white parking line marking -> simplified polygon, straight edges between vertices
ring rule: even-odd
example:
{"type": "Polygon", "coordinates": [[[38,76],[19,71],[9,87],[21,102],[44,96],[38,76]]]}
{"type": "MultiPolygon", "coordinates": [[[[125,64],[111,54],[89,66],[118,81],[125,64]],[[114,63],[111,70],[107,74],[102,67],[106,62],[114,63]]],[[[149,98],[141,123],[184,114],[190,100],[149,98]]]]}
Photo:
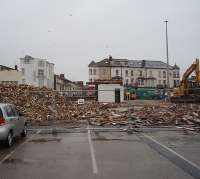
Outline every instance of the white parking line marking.
{"type": "Polygon", "coordinates": [[[35,136],[41,132],[41,130],[40,130],[36,132],[37,133],[33,135],[28,139],[22,143],[8,154],[0,161],[0,165],[1,164],[6,160],[10,158],[16,151],[17,149],[24,145],[28,142],[32,140],[35,136]]]}
{"type": "Polygon", "coordinates": [[[170,152],[174,154],[183,160],[188,163],[192,166],[200,170],[200,167],[194,163],[190,161],[184,157],[173,150],[162,144],[150,136],[145,134],[142,135],[144,136],[152,141],[157,144],[164,148],[170,152]]]}
{"type": "Polygon", "coordinates": [[[88,133],[88,139],[90,150],[91,157],[93,170],[93,173],[96,174],[98,173],[97,162],[96,161],[94,149],[93,144],[91,138],[91,134],[89,126],[87,127],[88,133]]]}

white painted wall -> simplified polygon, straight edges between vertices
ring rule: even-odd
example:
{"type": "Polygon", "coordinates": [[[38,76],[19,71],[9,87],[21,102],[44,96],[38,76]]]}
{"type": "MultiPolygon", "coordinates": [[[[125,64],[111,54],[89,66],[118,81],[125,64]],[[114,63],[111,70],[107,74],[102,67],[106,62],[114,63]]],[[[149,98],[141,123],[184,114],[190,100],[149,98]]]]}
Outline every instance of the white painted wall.
{"type": "Polygon", "coordinates": [[[121,97],[120,101],[123,102],[124,100],[124,87],[118,84],[99,84],[98,87],[98,101],[101,102],[115,102],[115,89],[120,89],[120,97],[121,97]]]}
{"type": "Polygon", "coordinates": [[[36,86],[36,87],[40,86],[40,82],[44,83],[43,84],[43,86],[45,86],[49,88],[54,88],[54,64],[48,62],[47,60],[43,59],[34,58],[33,60],[30,60],[28,64],[23,62],[25,61],[23,59],[22,57],[20,60],[20,70],[21,72],[23,68],[24,70],[25,74],[22,74],[22,82],[29,85],[36,86]],[[38,73],[38,71],[39,69],[44,70],[44,76],[43,78],[39,78],[38,73]],[[44,65],[42,66],[39,65],[39,61],[43,61],[44,65]]]}

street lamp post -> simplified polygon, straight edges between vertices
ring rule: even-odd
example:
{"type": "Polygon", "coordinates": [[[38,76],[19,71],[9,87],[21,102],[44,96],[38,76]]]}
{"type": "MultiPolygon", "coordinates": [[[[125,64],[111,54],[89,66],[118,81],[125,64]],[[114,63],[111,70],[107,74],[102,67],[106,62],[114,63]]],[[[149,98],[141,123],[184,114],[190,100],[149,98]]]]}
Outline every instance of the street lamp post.
{"type": "MultiPolygon", "coordinates": [[[[166,25],[166,52],[167,66],[167,90],[168,88],[168,91],[170,86],[168,85],[170,85],[169,82],[169,59],[168,44],[168,28],[167,24],[168,26],[168,21],[166,21],[168,20],[164,21],[166,25]]],[[[168,93],[167,92],[169,98],[169,90],[168,93]]]]}

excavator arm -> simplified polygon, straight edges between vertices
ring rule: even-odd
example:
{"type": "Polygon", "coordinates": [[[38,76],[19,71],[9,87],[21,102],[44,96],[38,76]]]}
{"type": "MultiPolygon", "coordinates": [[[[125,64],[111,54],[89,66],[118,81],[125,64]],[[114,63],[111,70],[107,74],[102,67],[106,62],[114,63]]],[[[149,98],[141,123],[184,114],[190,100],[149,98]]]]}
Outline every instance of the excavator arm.
{"type": "Polygon", "coordinates": [[[196,59],[195,63],[194,63],[187,69],[183,75],[182,79],[180,83],[180,85],[176,90],[175,88],[174,96],[175,98],[173,99],[176,99],[176,97],[182,97],[190,95],[189,93],[188,80],[189,77],[194,71],[196,76],[195,78],[197,85],[200,86],[200,76],[199,63],[199,59],[196,59]]]}
{"type": "Polygon", "coordinates": [[[186,71],[183,75],[181,82],[179,87],[182,92],[181,93],[181,94],[185,94],[187,92],[188,86],[188,79],[191,74],[196,70],[196,63],[195,63],[191,65],[186,71]]]}
{"type": "Polygon", "coordinates": [[[199,59],[196,59],[196,65],[195,69],[196,77],[196,81],[199,87],[200,85],[200,74],[199,63],[199,59]]]}

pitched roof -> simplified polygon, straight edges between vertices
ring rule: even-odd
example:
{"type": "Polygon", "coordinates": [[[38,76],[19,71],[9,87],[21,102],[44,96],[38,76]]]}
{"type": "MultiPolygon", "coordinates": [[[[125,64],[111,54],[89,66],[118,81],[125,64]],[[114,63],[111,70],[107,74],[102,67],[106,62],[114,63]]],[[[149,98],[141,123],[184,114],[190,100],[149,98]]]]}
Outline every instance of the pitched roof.
{"type": "MultiPolygon", "coordinates": [[[[167,69],[167,64],[161,61],[143,60],[137,60],[119,59],[109,59],[107,58],[102,60],[98,62],[96,62],[92,61],[88,66],[89,67],[110,67],[108,66],[117,67],[125,67],[140,68],[144,68],[161,69],[167,69]]],[[[170,69],[175,69],[175,66],[168,65],[170,69]]],[[[177,69],[180,67],[176,66],[177,69]]]]}
{"type": "Polygon", "coordinates": [[[109,67],[110,66],[109,63],[109,59],[104,59],[98,62],[96,62],[92,61],[88,66],[89,67],[109,67]]]}
{"type": "Polygon", "coordinates": [[[14,69],[13,68],[2,65],[0,65],[0,71],[7,70],[16,70],[14,69]]]}

